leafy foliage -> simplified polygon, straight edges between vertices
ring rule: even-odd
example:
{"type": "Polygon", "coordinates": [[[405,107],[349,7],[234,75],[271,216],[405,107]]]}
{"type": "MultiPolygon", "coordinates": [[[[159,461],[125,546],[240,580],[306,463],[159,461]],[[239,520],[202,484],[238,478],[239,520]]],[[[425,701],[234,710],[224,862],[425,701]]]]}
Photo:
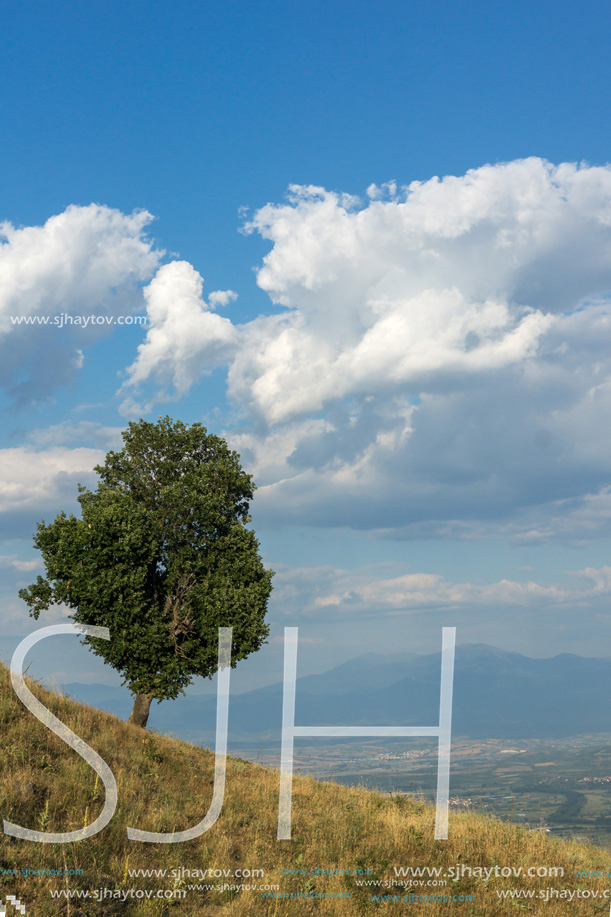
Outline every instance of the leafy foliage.
{"type": "Polygon", "coordinates": [[[111,641],[87,637],[84,642],[120,673],[134,694],[151,694],[159,700],[178,696],[195,675],[212,676],[217,668],[218,627],[233,626],[232,665],[263,645],[269,629],[264,621],[273,573],[263,567],[254,533],[247,527],[249,502],[255,489],[251,477],[241,469],[239,458],[220,437],[209,435],[201,424],[186,425],[166,417],[154,424],[143,421],[128,424],[122,451],[108,453],[104,464],[95,468],[101,479],[94,493],[79,485],[80,518],[60,513],[51,524],[39,523],[34,540],[44,559],[46,576],[20,592],[34,618],[54,604],[67,604],[75,622],[109,627],[111,641]]]}

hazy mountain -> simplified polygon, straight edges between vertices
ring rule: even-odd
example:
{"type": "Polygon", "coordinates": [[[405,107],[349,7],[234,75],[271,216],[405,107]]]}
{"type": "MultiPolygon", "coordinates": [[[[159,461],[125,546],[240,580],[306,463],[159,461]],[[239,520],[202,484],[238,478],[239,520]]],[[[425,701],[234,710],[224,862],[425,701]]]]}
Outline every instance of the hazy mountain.
{"type": "MultiPolygon", "coordinates": [[[[453,714],[453,732],[455,736],[512,738],[557,737],[593,732],[611,732],[611,708],[606,699],[611,695],[611,659],[579,657],[570,653],[539,660],[480,644],[469,644],[456,647],[453,714]]],[[[437,725],[439,711],[440,653],[419,656],[366,654],[322,674],[303,677],[297,680],[296,725],[437,725]]],[[[230,705],[230,741],[279,740],[282,717],[282,684],[278,684],[233,696],[230,705]]],[[[151,707],[150,727],[209,744],[214,740],[216,696],[189,696],[151,707]]],[[[94,685],[71,684],[64,686],[71,696],[126,718],[129,714],[132,700],[125,689],[94,685]]]]}

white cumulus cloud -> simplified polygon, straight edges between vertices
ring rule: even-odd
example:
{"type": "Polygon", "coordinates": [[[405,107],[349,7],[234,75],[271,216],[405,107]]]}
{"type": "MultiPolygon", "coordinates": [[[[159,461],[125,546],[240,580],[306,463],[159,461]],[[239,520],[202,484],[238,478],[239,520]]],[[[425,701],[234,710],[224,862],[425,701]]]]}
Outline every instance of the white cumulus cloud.
{"type": "Polygon", "coordinates": [[[53,321],[66,313],[73,318],[129,315],[142,306],[140,283],[152,277],[162,255],[145,234],[152,217],[145,210],[126,215],[117,210],[92,204],[88,206],[70,206],[62,213],[51,217],[41,226],[14,227],[10,222],[0,223],[0,382],[18,401],[43,400],[58,385],[69,381],[83,363],[82,347],[108,332],[108,325],[94,324],[57,326],[53,321]]]}
{"type": "MultiPolygon", "coordinates": [[[[238,332],[229,320],[216,314],[213,309],[227,304],[237,296],[233,291],[214,291],[210,295],[208,304],[203,298],[203,278],[188,262],[174,261],[161,267],[144,291],[149,325],[145,341],[139,346],[137,358],[128,370],[129,378],[124,387],[135,386],[152,376],[159,382],[172,385],[176,396],[184,394],[202,373],[217,365],[225,364],[236,349],[238,332]]],[[[123,408],[127,414],[134,409],[133,400],[128,397],[123,408]]]]}

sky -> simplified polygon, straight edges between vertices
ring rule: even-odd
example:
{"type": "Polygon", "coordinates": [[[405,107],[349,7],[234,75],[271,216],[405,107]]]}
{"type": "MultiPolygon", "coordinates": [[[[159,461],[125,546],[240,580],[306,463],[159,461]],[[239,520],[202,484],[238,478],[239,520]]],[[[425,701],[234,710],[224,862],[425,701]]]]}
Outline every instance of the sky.
{"type": "MultiPolygon", "coordinates": [[[[6,658],[33,628],[65,620],[66,609],[51,610],[35,624],[16,592],[44,571],[31,542],[37,521],[76,510],[77,483],[95,488],[93,468],[120,440],[128,421],[169,415],[226,437],[258,485],[251,513],[264,560],[276,573],[269,609],[270,643],[235,672],[241,688],[281,679],[283,627],[300,626],[299,674],[320,671],[365,652],[437,651],[443,626],[456,626],[458,643],[485,643],[537,657],[566,652],[611,657],[611,319],[611,200],[609,58],[611,14],[607,3],[359,2],[131,2],[43,4],[25,1],[0,10],[3,75],[0,97],[2,199],[0,217],[0,650],[6,658]]],[[[113,673],[70,638],[54,638],[34,659],[35,670],[63,681],[118,682],[113,673]]]]}

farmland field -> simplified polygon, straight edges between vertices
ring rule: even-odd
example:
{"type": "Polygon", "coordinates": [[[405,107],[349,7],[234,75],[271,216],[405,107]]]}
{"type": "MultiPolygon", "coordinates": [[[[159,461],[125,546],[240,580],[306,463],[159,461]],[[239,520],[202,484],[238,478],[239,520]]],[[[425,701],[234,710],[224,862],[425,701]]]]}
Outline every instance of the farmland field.
{"type": "MultiPolygon", "coordinates": [[[[452,751],[450,792],[452,808],[466,811],[479,811],[504,820],[526,825],[553,835],[586,840],[611,849],[611,736],[598,734],[581,736],[551,742],[538,740],[455,740],[452,751]]],[[[390,793],[409,793],[433,801],[436,782],[436,743],[432,740],[313,742],[295,746],[295,764],[302,772],[349,785],[360,784],[390,793]]],[[[278,766],[278,749],[242,748],[239,753],[278,766]]]]}

